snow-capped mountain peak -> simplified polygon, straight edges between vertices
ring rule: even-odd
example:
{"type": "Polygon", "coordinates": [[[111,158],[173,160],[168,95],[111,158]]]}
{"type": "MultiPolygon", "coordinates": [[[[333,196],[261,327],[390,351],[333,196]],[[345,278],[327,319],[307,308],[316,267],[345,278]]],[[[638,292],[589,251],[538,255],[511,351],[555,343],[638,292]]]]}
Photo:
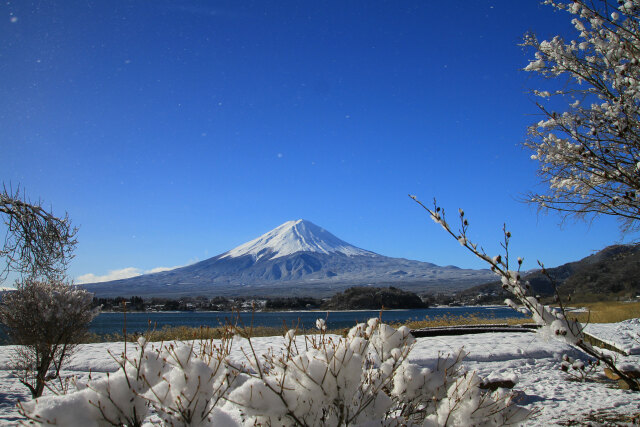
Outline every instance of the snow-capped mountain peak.
{"type": "Polygon", "coordinates": [[[289,221],[255,239],[237,247],[223,254],[220,258],[233,258],[247,255],[251,255],[257,260],[262,258],[273,259],[285,256],[302,251],[328,254],[333,253],[341,253],[348,256],[362,255],[371,256],[377,255],[375,253],[358,248],[338,238],[329,232],[307,220],[300,219],[293,221],[289,221]]]}

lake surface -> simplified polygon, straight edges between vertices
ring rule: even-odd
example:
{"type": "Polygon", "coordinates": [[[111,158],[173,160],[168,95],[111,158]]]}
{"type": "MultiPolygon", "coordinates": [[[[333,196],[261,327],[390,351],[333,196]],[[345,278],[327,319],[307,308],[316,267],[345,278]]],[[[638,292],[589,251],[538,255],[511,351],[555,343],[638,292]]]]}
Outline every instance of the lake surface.
{"type": "MultiPolygon", "coordinates": [[[[314,328],[316,319],[322,318],[327,320],[328,328],[333,329],[351,327],[358,323],[380,315],[380,310],[365,311],[336,311],[328,312],[316,311],[260,312],[244,312],[240,313],[241,322],[246,326],[253,326],[281,327],[286,323],[288,329],[297,325],[301,328],[309,329],[314,328]]],[[[233,320],[238,313],[230,312],[129,312],[126,316],[128,333],[142,333],[153,327],[160,329],[165,326],[214,327],[221,326],[233,320]]],[[[382,321],[387,322],[393,322],[411,320],[423,320],[427,317],[432,318],[446,316],[465,316],[473,315],[484,318],[500,319],[518,317],[525,318],[525,316],[507,307],[437,307],[437,308],[402,310],[386,311],[382,312],[382,321]]],[[[123,313],[100,313],[90,325],[90,331],[100,335],[114,333],[122,333],[123,327],[123,313]]]]}

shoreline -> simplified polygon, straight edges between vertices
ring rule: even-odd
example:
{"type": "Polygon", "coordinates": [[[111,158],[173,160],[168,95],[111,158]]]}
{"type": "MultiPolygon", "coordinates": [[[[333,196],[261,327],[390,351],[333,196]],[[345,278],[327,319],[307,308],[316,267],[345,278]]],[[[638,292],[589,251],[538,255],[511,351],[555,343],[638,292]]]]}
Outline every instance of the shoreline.
{"type": "MultiPolygon", "coordinates": [[[[388,309],[364,309],[328,310],[312,309],[306,310],[302,309],[290,310],[266,310],[254,311],[250,310],[230,311],[196,310],[192,310],[150,311],[126,311],[127,314],[152,313],[182,314],[183,313],[217,313],[222,314],[226,313],[230,314],[237,313],[311,313],[316,312],[323,313],[362,312],[367,312],[371,311],[380,312],[399,312],[415,310],[446,309],[463,309],[474,308],[491,309],[510,308],[505,305],[459,305],[453,306],[440,305],[422,308],[388,309]]],[[[100,311],[100,314],[119,314],[124,313],[123,311],[100,311]]]]}

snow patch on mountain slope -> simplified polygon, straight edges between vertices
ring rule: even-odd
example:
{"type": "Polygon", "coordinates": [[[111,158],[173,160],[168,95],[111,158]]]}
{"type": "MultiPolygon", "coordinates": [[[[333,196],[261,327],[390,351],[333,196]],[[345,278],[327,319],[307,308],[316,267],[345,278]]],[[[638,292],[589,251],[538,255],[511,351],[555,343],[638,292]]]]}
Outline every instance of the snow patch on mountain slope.
{"type": "Polygon", "coordinates": [[[343,241],[324,229],[308,221],[300,219],[293,221],[289,221],[255,239],[237,247],[223,254],[220,258],[233,258],[247,255],[251,255],[257,260],[262,258],[267,259],[273,259],[289,255],[301,251],[327,254],[334,253],[341,253],[348,256],[362,255],[367,256],[377,256],[375,253],[358,248],[343,241]]]}

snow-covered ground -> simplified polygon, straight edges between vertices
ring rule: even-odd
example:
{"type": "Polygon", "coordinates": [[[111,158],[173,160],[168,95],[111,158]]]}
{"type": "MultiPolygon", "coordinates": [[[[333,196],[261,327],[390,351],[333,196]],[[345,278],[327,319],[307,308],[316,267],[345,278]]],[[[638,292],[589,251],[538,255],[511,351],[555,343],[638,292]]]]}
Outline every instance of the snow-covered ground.
{"type": "MultiPolygon", "coordinates": [[[[413,363],[429,365],[442,353],[454,352],[462,346],[468,353],[465,364],[471,370],[475,370],[482,376],[517,376],[518,381],[514,389],[519,395],[521,404],[529,408],[536,408],[540,411],[538,417],[528,422],[527,425],[551,425],[570,422],[585,422],[593,416],[603,419],[614,419],[618,415],[640,413],[640,394],[619,389],[613,383],[604,381],[592,381],[584,383],[568,380],[566,375],[558,369],[563,353],[586,360],[585,357],[562,342],[554,340],[546,341],[542,335],[531,333],[491,333],[487,334],[419,338],[409,357],[413,363]]],[[[64,375],[75,375],[85,380],[91,371],[94,376],[117,370],[117,365],[108,353],[119,354],[123,351],[123,342],[81,345],[76,355],[65,371],[64,375]]],[[[640,318],[614,324],[594,324],[588,326],[588,332],[628,352],[630,356],[615,355],[624,363],[640,364],[640,318]]],[[[27,390],[7,371],[12,355],[12,346],[2,346],[0,350],[0,425],[11,425],[18,424],[20,417],[14,405],[19,401],[28,399],[27,390]]],[[[253,339],[254,348],[259,352],[266,352],[268,348],[281,346],[282,339],[270,337],[253,339]]],[[[242,348],[247,346],[245,341],[234,342],[232,359],[243,360],[242,348]]],[[[135,346],[128,343],[127,352],[133,354],[135,346]]]]}

